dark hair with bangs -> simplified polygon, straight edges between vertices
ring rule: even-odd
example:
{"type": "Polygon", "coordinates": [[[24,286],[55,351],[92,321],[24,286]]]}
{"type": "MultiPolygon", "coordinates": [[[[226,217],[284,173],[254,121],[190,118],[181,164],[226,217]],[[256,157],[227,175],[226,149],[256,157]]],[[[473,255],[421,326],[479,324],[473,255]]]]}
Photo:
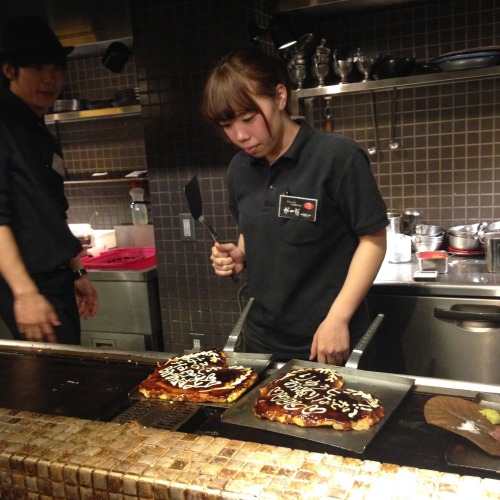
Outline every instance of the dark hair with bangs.
{"type": "Polygon", "coordinates": [[[225,136],[220,125],[221,122],[232,120],[242,113],[251,112],[256,112],[262,115],[269,130],[269,125],[253,96],[266,97],[275,97],[277,84],[285,85],[289,96],[291,87],[289,74],[286,65],[277,58],[267,55],[259,49],[254,47],[247,47],[232,51],[222,58],[208,76],[205,85],[201,110],[204,117],[207,121],[217,127],[222,136],[225,136]]]}

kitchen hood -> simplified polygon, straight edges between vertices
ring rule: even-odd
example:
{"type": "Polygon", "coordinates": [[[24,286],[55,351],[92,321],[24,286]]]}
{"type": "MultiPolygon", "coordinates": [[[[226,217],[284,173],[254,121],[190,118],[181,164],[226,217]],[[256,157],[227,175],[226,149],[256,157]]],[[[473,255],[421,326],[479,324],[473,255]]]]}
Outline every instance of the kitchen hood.
{"type": "Polygon", "coordinates": [[[399,6],[403,5],[421,3],[426,0],[277,0],[277,10],[280,12],[292,12],[296,11],[302,14],[316,15],[319,13],[348,13],[364,11],[394,6],[399,6]]]}
{"type": "Polygon", "coordinates": [[[97,43],[115,39],[127,38],[132,36],[132,30],[128,2],[121,0],[67,0],[25,0],[13,2],[2,2],[0,9],[0,30],[6,19],[24,15],[36,15],[42,17],[54,31],[63,45],[67,46],[97,43]]]}

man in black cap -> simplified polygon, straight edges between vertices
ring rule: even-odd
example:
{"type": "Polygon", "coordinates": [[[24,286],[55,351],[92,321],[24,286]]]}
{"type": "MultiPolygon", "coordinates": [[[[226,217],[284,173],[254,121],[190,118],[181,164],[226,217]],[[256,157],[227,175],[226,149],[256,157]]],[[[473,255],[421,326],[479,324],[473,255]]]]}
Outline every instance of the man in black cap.
{"type": "Polygon", "coordinates": [[[83,247],[68,229],[66,212],[68,207],[63,184],[65,168],[59,143],[46,127],[43,116],[53,105],[62,89],[67,56],[73,48],[63,46],[45,22],[38,17],[25,16],[5,22],[0,55],[2,90],[0,97],[0,315],[17,339],[75,344],[80,344],[80,316],[87,318],[96,314],[98,307],[98,298],[78,256],[83,247]]]}

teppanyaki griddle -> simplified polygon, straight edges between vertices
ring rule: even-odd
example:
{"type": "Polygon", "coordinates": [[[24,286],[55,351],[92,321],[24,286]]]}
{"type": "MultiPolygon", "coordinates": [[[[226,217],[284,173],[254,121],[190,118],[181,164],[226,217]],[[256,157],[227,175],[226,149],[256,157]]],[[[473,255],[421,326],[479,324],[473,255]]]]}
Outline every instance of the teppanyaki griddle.
{"type": "Polygon", "coordinates": [[[0,378],[2,385],[0,392],[0,407],[102,421],[108,421],[130,404],[128,398],[128,391],[152,372],[152,366],[149,362],[141,363],[124,358],[119,360],[103,359],[102,354],[96,349],[95,359],[86,354],[79,354],[77,350],[49,349],[42,343],[34,343],[36,347],[30,347],[29,343],[25,342],[7,351],[2,349],[0,353],[0,378]]]}
{"type": "Polygon", "coordinates": [[[387,421],[414,384],[414,380],[382,373],[366,371],[299,360],[291,360],[262,383],[235,403],[221,415],[221,421],[229,423],[284,434],[337,447],[361,454],[387,421]],[[284,374],[299,368],[333,368],[345,378],[345,387],[362,390],[379,399],[385,408],[385,415],[382,420],[366,431],[340,431],[334,430],[330,427],[304,427],[256,418],[254,414],[252,408],[259,394],[260,387],[268,384],[284,374]]]}

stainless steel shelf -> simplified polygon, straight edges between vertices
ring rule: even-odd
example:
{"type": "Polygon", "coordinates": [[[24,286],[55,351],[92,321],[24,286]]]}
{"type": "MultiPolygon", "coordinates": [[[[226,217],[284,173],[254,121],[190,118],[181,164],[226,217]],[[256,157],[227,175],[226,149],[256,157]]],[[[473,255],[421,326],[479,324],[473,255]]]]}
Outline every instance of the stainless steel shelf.
{"type": "Polygon", "coordinates": [[[85,120],[93,120],[125,117],[129,116],[140,115],[142,106],[138,105],[90,110],[75,111],[51,114],[45,115],[45,123],[50,124],[57,122],[73,122],[85,120]]]}
{"type": "Polygon", "coordinates": [[[339,94],[350,94],[362,92],[381,91],[396,88],[408,88],[412,87],[438,85],[445,83],[452,83],[467,80],[476,80],[484,78],[492,78],[500,76],[500,66],[492,66],[492,67],[468,69],[411,76],[380,80],[376,80],[365,82],[341,84],[319,87],[303,89],[292,91],[292,95],[299,99],[311,97],[325,96],[339,94]]]}
{"type": "Polygon", "coordinates": [[[81,173],[70,173],[68,178],[63,182],[66,184],[80,184],[103,183],[129,182],[136,181],[140,182],[144,181],[148,181],[147,169],[138,168],[137,170],[143,170],[147,172],[137,175],[131,175],[131,170],[123,171],[112,171],[101,174],[81,173]]]}

